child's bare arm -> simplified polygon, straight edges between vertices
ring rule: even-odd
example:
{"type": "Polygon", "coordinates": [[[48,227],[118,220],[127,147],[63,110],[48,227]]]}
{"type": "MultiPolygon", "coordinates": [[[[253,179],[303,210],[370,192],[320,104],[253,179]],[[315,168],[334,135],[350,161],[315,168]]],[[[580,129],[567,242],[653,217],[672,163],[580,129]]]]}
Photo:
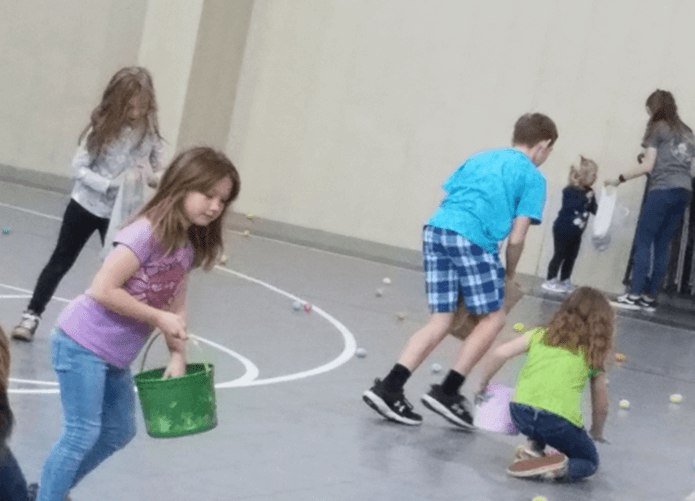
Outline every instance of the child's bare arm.
{"type": "MultiPolygon", "coordinates": [[[[655,165],[657,154],[656,148],[652,147],[647,147],[643,155],[642,160],[636,167],[629,171],[622,174],[623,180],[626,181],[639,177],[646,174],[650,174],[655,165]]],[[[620,179],[609,179],[604,182],[605,185],[617,186],[621,183],[620,179]]]]}
{"type": "Polygon", "coordinates": [[[176,313],[155,308],[138,300],[128,293],[123,287],[126,282],[138,269],[140,264],[135,254],[127,247],[119,244],[109,255],[95,277],[92,286],[92,298],[108,309],[115,312],[149,324],[160,329],[168,339],[175,338],[186,339],[186,327],[185,318],[176,313]]]}
{"type": "Polygon", "coordinates": [[[590,431],[591,435],[596,439],[603,440],[603,432],[604,426],[608,413],[608,395],[606,381],[606,373],[602,371],[591,379],[592,420],[592,425],[590,431]]]}
{"type": "MultiPolygon", "coordinates": [[[[177,315],[187,324],[186,306],[187,288],[187,276],[180,284],[170,308],[170,312],[177,315]]],[[[167,346],[172,356],[177,355],[181,355],[185,361],[185,347],[186,343],[185,339],[174,337],[167,337],[167,346]]]]}
{"type": "Polygon", "coordinates": [[[493,351],[483,369],[482,377],[478,386],[476,393],[481,394],[488,385],[490,380],[501,368],[508,360],[525,352],[528,348],[528,341],[526,335],[523,334],[510,341],[499,346],[493,351]]]}
{"type": "Polygon", "coordinates": [[[523,216],[521,216],[514,219],[512,230],[510,233],[507,243],[506,256],[506,274],[508,279],[512,280],[515,275],[516,269],[522,253],[527,232],[531,222],[530,218],[523,216]]]}

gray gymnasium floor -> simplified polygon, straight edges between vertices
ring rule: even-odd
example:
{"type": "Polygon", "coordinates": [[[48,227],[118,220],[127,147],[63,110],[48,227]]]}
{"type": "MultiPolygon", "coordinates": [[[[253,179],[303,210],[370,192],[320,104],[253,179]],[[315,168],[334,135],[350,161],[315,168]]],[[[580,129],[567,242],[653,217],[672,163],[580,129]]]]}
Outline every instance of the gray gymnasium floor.
{"type": "MultiPolygon", "coordinates": [[[[191,332],[218,345],[203,344],[206,356],[216,367],[219,426],[210,432],[178,439],[155,439],[148,437],[138,408],[139,433],[133,442],[90,475],[72,494],[73,500],[256,500],[261,501],[452,500],[529,500],[541,495],[552,501],[583,500],[680,500],[695,488],[693,421],[695,414],[695,338],[689,313],[673,310],[650,316],[619,315],[618,342],[628,361],[609,372],[611,405],[606,434],[610,444],[598,444],[602,467],[591,480],[571,485],[542,484],[510,478],[504,473],[519,437],[458,431],[420,405],[419,396],[442,377],[429,371],[435,361],[446,368],[459,342],[448,338],[413,376],[405,391],[426,420],[421,427],[407,427],[383,421],[361,401],[361,393],[390,368],[406,340],[427,318],[421,273],[230,231],[227,236],[229,260],[225,269],[194,273],[190,292],[189,311],[191,332]],[[311,313],[292,310],[295,296],[316,305],[311,313]],[[679,405],[668,402],[671,393],[681,393],[685,400],[679,405]],[[618,409],[618,401],[624,397],[632,403],[631,410],[618,409]],[[366,358],[354,357],[357,346],[366,349],[366,358]],[[383,297],[375,297],[377,288],[384,288],[383,297]],[[392,285],[381,283],[388,276],[392,285]]],[[[85,290],[100,262],[98,240],[95,235],[59,288],[32,344],[12,344],[11,402],[18,422],[10,443],[31,482],[37,480],[44,460],[60,430],[61,411],[49,355],[48,333],[65,302],[85,290]]],[[[56,193],[0,182],[0,227],[11,227],[9,235],[0,235],[0,323],[8,330],[16,323],[38,275],[53,248],[67,198],[56,193]]],[[[508,323],[538,324],[552,312],[558,299],[538,293],[538,280],[526,279],[530,292],[513,311],[508,323]]],[[[503,368],[496,381],[512,385],[522,359],[503,368]]],[[[165,350],[159,345],[148,360],[148,367],[163,365],[165,350]]],[[[506,327],[499,340],[510,338],[512,329],[506,327]]]]}

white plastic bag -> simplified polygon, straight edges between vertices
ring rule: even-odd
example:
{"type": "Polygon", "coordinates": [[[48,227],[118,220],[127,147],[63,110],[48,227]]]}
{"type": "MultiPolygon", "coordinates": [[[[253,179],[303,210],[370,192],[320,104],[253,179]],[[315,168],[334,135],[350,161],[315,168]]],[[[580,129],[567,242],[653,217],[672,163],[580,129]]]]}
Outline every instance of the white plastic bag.
{"type": "Polygon", "coordinates": [[[123,175],[123,179],[119,188],[110,219],[102,251],[100,255],[101,259],[104,260],[112,249],[115,236],[122,227],[134,213],[142,207],[145,201],[145,188],[147,181],[147,174],[146,169],[138,166],[127,171],[123,175]]]}
{"type": "Polygon", "coordinates": [[[598,202],[598,208],[597,213],[593,221],[592,242],[595,248],[599,251],[603,251],[607,249],[611,238],[610,233],[611,225],[616,204],[617,196],[617,190],[613,187],[603,187],[601,191],[601,196],[598,202]]]}

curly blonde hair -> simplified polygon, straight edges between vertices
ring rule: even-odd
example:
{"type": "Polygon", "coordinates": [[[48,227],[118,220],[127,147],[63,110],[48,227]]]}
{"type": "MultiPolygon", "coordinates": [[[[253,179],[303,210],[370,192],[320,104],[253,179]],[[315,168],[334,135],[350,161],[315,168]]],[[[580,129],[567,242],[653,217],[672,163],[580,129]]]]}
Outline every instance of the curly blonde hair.
{"type": "Polygon", "coordinates": [[[594,182],[598,170],[598,166],[594,161],[580,155],[578,166],[572,165],[571,166],[568,180],[569,184],[573,186],[590,187],[593,183],[589,181],[592,175],[594,178],[594,182]]]}
{"type": "Polygon", "coordinates": [[[543,339],[543,343],[548,346],[558,346],[567,349],[576,354],[581,349],[588,365],[595,369],[604,370],[608,354],[613,349],[613,336],[615,328],[615,313],[604,294],[599,290],[589,287],[581,287],[565,297],[559,309],[547,324],[547,331],[543,339]]]}

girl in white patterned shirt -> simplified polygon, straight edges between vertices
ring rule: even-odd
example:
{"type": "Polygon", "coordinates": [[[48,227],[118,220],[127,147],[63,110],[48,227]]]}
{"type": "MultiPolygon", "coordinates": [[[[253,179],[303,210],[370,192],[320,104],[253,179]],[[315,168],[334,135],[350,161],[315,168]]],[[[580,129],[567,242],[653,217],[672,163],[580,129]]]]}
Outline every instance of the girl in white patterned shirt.
{"type": "Polygon", "coordinates": [[[19,324],[12,331],[12,338],[31,342],[37,329],[40,318],[59,283],[72,266],[91,235],[97,230],[104,245],[111,218],[119,224],[145,200],[140,187],[139,200],[128,192],[130,205],[123,197],[127,188],[131,193],[139,180],[156,186],[155,173],[161,170],[161,155],[162,139],[158,131],[157,108],[151,75],[145,68],[127,66],[114,75],[104,91],[101,103],[92,112],[90,122],[79,138],[77,151],[72,162],[75,182],[70,201],[65,211],[57,244],[49,261],[39,276],[30,302],[19,324]],[[112,214],[119,196],[119,214],[112,214]]]}

